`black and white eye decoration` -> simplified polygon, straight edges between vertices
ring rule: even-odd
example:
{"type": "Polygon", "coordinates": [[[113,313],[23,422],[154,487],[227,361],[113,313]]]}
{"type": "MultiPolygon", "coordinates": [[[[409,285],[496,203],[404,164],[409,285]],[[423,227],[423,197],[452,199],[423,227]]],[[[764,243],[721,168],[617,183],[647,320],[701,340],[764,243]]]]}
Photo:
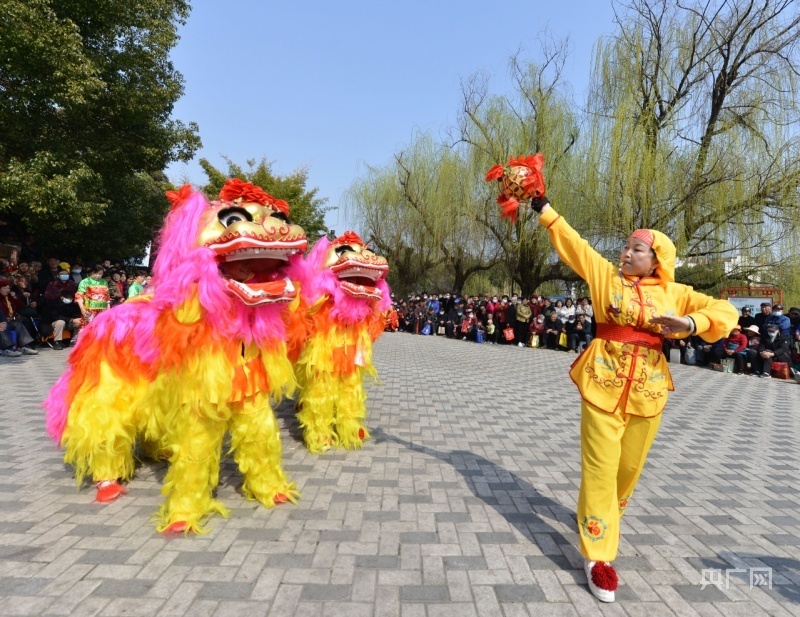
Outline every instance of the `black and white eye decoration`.
{"type": "Polygon", "coordinates": [[[218,213],[218,219],[221,224],[226,227],[238,222],[245,221],[252,221],[252,217],[249,212],[241,208],[225,208],[218,213]]]}

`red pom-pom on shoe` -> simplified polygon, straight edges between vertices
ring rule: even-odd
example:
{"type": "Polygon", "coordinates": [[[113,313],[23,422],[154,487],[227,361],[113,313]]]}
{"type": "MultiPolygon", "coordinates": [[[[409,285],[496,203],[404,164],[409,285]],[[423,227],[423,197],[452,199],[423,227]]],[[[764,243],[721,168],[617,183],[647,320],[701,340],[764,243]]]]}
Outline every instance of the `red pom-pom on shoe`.
{"type": "Polygon", "coordinates": [[[288,497],[284,494],[278,493],[280,494],[276,494],[273,500],[276,505],[278,504],[285,503],[288,501],[288,497]]]}
{"type": "Polygon", "coordinates": [[[601,589],[609,591],[615,591],[618,586],[618,576],[613,566],[604,562],[597,562],[593,567],[591,571],[592,582],[601,589]]]}
{"type": "Polygon", "coordinates": [[[112,502],[122,495],[128,492],[127,490],[123,485],[116,481],[104,481],[97,484],[96,500],[95,501],[99,503],[108,503],[112,502]]]}
{"type": "Polygon", "coordinates": [[[365,437],[365,432],[363,428],[360,428],[358,432],[358,435],[359,439],[363,440],[365,437]]]}

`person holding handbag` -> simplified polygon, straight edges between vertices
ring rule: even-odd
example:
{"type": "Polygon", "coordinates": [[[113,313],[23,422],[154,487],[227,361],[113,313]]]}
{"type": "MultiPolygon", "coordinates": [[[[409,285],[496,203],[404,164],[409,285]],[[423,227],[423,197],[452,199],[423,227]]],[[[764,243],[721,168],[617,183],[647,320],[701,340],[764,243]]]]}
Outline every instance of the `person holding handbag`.
{"type": "Polygon", "coordinates": [[[612,563],[616,557],[620,538],[620,519],[629,503],[658,429],[669,390],[673,390],[673,383],[662,349],[663,338],[699,335],[707,341],[715,341],[727,335],[737,323],[738,313],[729,302],[712,298],[674,281],[676,249],[670,239],[658,230],[637,229],[627,239],[617,264],[608,262],[554,210],[545,197],[534,197],[530,204],[539,214],[539,223],[548,230],[551,242],[562,260],[588,283],[597,322],[597,335],[572,365],[570,376],[579,388],[582,400],[581,435],[581,483],[578,500],[577,519],[581,550],[590,591],[602,602],[614,602],[618,578],[612,563]]]}

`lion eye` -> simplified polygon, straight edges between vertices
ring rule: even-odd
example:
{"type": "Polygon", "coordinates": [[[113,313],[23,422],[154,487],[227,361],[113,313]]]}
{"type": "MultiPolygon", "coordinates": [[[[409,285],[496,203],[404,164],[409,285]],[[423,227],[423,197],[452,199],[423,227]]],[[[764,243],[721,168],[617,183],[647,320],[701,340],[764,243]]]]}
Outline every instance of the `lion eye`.
{"type": "Polygon", "coordinates": [[[347,252],[353,252],[353,248],[349,245],[343,245],[336,247],[335,251],[337,255],[341,256],[343,254],[347,252]]]}
{"type": "Polygon", "coordinates": [[[289,217],[287,215],[280,211],[274,211],[268,215],[272,218],[278,219],[286,223],[290,222],[289,221],[289,217]]]}
{"type": "Polygon", "coordinates": [[[228,227],[238,222],[247,221],[253,221],[250,213],[243,209],[239,208],[227,208],[222,210],[218,214],[218,220],[223,226],[228,227]]]}

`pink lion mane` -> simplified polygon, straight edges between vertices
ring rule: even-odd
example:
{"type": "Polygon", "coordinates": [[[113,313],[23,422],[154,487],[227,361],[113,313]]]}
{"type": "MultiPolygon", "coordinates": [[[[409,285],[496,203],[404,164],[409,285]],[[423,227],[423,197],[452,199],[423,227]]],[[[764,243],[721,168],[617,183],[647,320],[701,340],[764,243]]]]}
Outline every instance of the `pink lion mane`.
{"type": "Polygon", "coordinates": [[[281,315],[284,305],[276,304],[247,307],[231,295],[227,290],[225,281],[219,273],[218,263],[213,251],[209,248],[197,246],[197,240],[204,213],[214,209],[201,192],[197,191],[174,205],[167,217],[159,237],[157,257],[153,271],[154,299],[159,311],[168,308],[175,309],[196,293],[204,312],[204,319],[209,322],[219,339],[243,338],[246,343],[263,343],[267,341],[285,338],[285,328],[281,315]]]}
{"type": "Polygon", "coordinates": [[[316,243],[303,262],[302,282],[307,301],[310,307],[323,296],[327,296],[332,303],[331,317],[336,321],[346,324],[354,324],[362,322],[377,311],[381,312],[388,309],[391,304],[390,289],[385,279],[381,279],[374,284],[382,293],[381,300],[377,302],[361,298],[355,298],[347,294],[342,290],[339,279],[330,269],[324,266],[330,245],[330,241],[326,237],[322,237],[316,243]]]}

